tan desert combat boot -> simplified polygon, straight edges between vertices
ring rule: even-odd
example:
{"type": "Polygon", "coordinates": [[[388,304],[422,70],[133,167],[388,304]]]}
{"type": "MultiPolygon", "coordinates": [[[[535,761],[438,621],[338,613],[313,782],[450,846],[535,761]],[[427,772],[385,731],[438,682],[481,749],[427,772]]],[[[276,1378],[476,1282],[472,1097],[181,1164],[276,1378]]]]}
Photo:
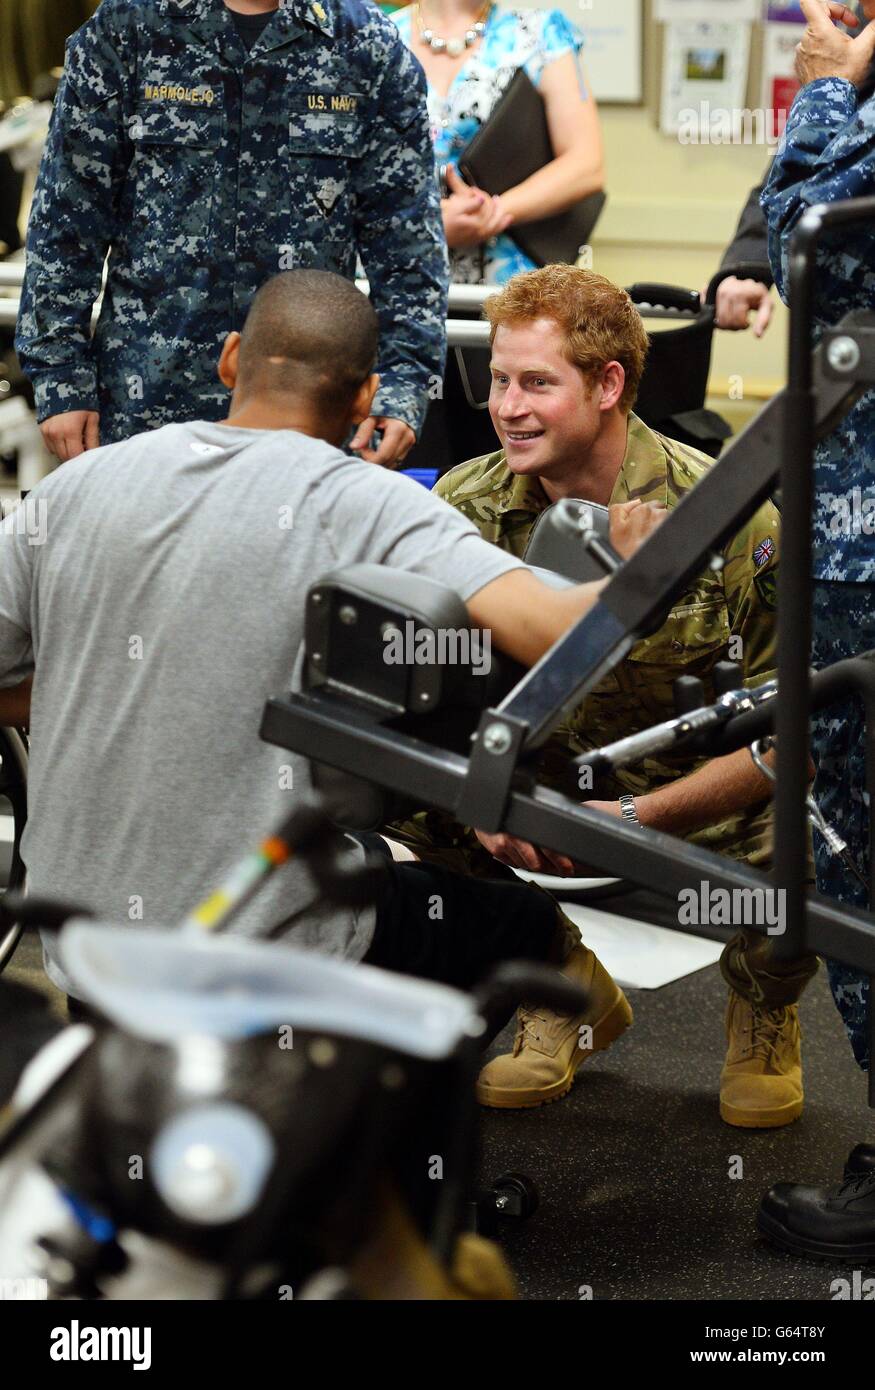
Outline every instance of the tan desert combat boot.
{"type": "Polygon", "coordinates": [[[498,1108],[524,1108],[537,1106],[564,1096],[572,1086],[577,1068],[594,1053],[605,1049],[632,1024],[633,1014],[625,995],[591,951],[579,943],[571,952],[560,972],[578,983],[590,997],[585,1012],[575,1016],[560,1015],[546,1008],[521,1007],[518,1013],[518,1028],[512,1053],[497,1056],[480,1071],[476,1089],[477,1099],[482,1105],[498,1108]]]}
{"type": "Polygon", "coordinates": [[[721,1077],[720,1096],[720,1113],[723,1120],[731,1125],[748,1128],[772,1128],[789,1124],[801,1115],[803,1107],[801,1056],[801,1034],[797,1004],[769,1010],[751,1003],[731,989],[726,1018],[728,1049],[721,1077]]]}

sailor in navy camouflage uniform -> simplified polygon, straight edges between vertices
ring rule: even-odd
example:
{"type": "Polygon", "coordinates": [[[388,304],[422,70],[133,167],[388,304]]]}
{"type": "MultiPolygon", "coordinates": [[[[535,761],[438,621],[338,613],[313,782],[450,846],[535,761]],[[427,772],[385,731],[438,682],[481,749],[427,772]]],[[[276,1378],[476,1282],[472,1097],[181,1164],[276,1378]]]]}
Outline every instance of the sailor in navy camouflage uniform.
{"type": "MultiPolygon", "coordinates": [[[[799,53],[799,75],[806,84],[796,99],[761,201],[769,223],[771,263],[782,298],[787,298],[789,247],[798,218],[812,205],[875,195],[875,102],[868,77],[875,50],[875,26],[870,26],[853,39],[835,29],[830,19],[854,19],[843,7],[805,0],[809,31],[799,53]]],[[[817,449],[815,471],[813,634],[813,663],[818,668],[875,648],[875,391],[869,391],[817,449]]],[[[868,798],[865,793],[863,702],[854,700],[831,707],[812,721],[817,768],[814,794],[828,820],[839,830],[863,875],[868,878],[868,798]]],[[[830,327],[849,311],[875,308],[875,230],[869,228],[826,236],[819,251],[814,289],[818,323],[830,327]]],[[[864,1071],[869,1069],[868,1017],[869,983],[865,975],[837,962],[830,962],[831,984],[857,1059],[864,1071]]],[[[866,907],[867,891],[840,859],[829,854],[819,834],[815,838],[818,889],[844,902],[866,907]]],[[[875,19],[875,0],[867,0],[861,7],[866,19],[875,19]]]]}
{"type": "MultiPolygon", "coordinates": [[[[33,203],[27,242],[27,269],[15,347],[34,387],[40,423],[69,412],[98,412],[101,444],[175,421],[223,418],[229,397],[215,372],[227,332],[240,329],[254,293],[273,273],[313,266],[353,277],[359,254],[380,320],[382,383],[373,418],[355,438],[354,447],[383,427],[378,462],[399,462],[422,422],[430,385],[442,376],[445,340],[447,265],[421,69],[389,20],[368,0],[280,0],[249,52],[226,0],[106,0],[71,40],[33,203]],[[110,254],[102,309],[93,342],[88,329],[107,250],[110,254]]],[[[95,415],[75,446],[57,450],[62,460],[97,442],[95,415]]]]}

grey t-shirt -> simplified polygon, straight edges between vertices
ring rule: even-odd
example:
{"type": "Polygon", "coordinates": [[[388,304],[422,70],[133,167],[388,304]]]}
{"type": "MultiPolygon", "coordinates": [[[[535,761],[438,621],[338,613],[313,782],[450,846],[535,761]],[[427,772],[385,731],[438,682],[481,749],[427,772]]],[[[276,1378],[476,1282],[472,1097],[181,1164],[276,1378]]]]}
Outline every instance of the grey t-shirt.
{"type": "MultiPolygon", "coordinates": [[[[292,688],[307,589],[321,574],[347,563],[373,562],[424,575],[452,586],[463,599],[521,563],[484,541],[459,513],[415,483],[294,431],[261,431],[199,422],[172,425],[84,454],[52,473],[4,523],[0,542],[0,687],[15,684],[34,668],[27,825],[22,847],[30,892],[77,900],[108,920],[174,926],[290,808],[290,800],[310,786],[307,760],[258,739],[264,700],[292,688]]],[[[375,914],[321,904],[304,866],[292,862],[277,872],[237,920],[233,930],[254,936],[288,920],[292,944],[360,960],[371,940],[375,914]]],[[[48,973],[61,988],[69,988],[58,963],[47,957],[48,973]]]]}

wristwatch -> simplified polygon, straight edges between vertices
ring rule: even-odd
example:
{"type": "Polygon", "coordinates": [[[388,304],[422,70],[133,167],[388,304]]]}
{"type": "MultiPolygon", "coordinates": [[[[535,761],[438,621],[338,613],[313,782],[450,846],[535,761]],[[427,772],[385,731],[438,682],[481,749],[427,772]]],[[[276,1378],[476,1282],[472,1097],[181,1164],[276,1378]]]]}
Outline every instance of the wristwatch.
{"type": "Polygon", "coordinates": [[[635,806],[634,796],[631,794],[625,794],[619,797],[619,803],[622,817],[640,828],[642,828],[635,806]]]}

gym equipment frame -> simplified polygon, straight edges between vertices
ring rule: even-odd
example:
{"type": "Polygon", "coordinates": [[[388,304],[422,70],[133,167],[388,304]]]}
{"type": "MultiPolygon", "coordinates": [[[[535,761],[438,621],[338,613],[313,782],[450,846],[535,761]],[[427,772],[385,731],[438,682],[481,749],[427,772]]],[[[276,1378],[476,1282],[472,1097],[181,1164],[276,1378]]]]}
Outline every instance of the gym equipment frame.
{"type": "MultiPolygon", "coordinates": [[[[455,814],[458,821],[493,833],[500,830],[561,852],[600,871],[646,886],[670,898],[700,881],[730,891],[782,890],[788,931],[775,944],[783,956],[813,950],[855,966],[875,981],[875,919],[870,913],[806,892],[807,856],[806,812],[810,711],[856,692],[866,702],[867,788],[875,790],[875,661],[861,657],[810,676],[812,468],[814,447],[875,382],[875,315],[865,310],[848,315],[811,349],[816,249],[824,233],[875,218],[875,197],[815,207],[804,213],[793,237],[790,260],[790,355],[787,387],[767,405],[635,555],[613,574],[594,608],[560,639],[499,704],[483,713],[468,756],[428,742],[424,722],[391,723],[392,713],[323,686],[267,702],[260,737],[328,766],[455,814]],[[536,784],[525,764],[553,728],[648,631],[722,546],[772,492],[780,474],[783,516],[778,613],[778,683],[782,697],[730,719],[706,748],[715,755],[732,751],[773,730],[777,738],[775,861],[771,876],[668,836],[607,818],[536,784]]],[[[875,817],[870,817],[870,863],[875,869],[875,817]]],[[[870,1073],[869,1103],[875,1108],[875,1070],[870,1073]]],[[[875,1010],[871,1008],[870,1037],[875,1052],[875,1010]]],[[[746,928],[768,934],[765,924],[745,923],[746,928]]],[[[318,582],[307,601],[321,600],[318,582]]]]}

